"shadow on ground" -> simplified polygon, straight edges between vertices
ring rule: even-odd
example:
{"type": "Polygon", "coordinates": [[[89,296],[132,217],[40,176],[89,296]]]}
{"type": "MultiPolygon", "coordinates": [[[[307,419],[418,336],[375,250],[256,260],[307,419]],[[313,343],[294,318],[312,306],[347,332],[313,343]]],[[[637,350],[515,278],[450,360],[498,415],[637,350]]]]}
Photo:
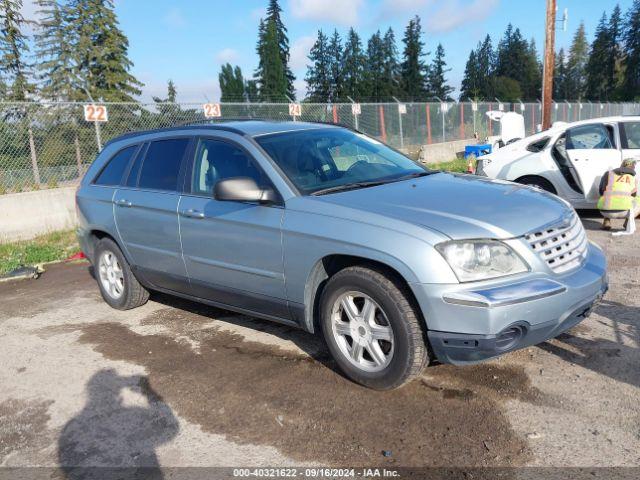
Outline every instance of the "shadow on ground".
{"type": "Polygon", "coordinates": [[[147,377],[118,375],[114,369],[103,369],[94,374],[87,384],[87,402],[84,408],[64,426],[58,441],[58,453],[60,468],[68,479],[105,478],[109,479],[130,478],[163,479],[156,453],[157,447],[168,442],[177,435],[179,428],[177,420],[172,411],[151,386],[147,377]],[[133,393],[134,404],[127,405],[126,399],[133,393]]]}

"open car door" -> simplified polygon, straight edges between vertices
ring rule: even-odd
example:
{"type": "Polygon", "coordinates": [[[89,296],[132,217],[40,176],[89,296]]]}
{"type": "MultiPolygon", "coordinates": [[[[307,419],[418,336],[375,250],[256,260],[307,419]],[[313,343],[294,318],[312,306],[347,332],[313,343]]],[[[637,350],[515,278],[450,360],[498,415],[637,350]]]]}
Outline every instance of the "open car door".
{"type": "Polygon", "coordinates": [[[622,153],[614,146],[613,133],[606,125],[599,123],[594,123],[574,127],[567,130],[566,137],[566,149],[567,155],[573,167],[573,171],[577,177],[576,180],[581,188],[587,201],[597,202],[599,195],[599,186],[602,176],[608,171],[620,166],[622,159],[622,153]]]}

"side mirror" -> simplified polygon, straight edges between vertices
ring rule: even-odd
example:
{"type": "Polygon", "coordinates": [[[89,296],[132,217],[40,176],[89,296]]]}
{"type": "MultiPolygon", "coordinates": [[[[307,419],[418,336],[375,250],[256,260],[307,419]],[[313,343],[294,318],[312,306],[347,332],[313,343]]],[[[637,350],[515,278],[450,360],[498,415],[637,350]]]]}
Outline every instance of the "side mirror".
{"type": "Polygon", "coordinates": [[[265,204],[275,203],[277,200],[277,196],[273,189],[269,188],[260,188],[252,178],[246,177],[234,177],[217,182],[214,188],[214,199],[222,201],[231,201],[254,202],[265,204]]]}

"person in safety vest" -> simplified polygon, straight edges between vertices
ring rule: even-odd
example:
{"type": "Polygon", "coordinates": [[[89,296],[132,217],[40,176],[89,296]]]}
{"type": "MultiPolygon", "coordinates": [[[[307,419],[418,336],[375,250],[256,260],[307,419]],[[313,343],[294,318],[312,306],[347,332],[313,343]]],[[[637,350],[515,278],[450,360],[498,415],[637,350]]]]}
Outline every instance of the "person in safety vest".
{"type": "Polygon", "coordinates": [[[621,167],[608,172],[603,176],[600,184],[599,191],[601,196],[596,206],[604,217],[602,229],[607,230],[611,230],[611,219],[624,218],[626,219],[624,227],[626,229],[629,218],[634,219],[636,215],[638,207],[638,203],[636,198],[637,190],[637,184],[634,160],[627,159],[622,162],[621,167]]]}

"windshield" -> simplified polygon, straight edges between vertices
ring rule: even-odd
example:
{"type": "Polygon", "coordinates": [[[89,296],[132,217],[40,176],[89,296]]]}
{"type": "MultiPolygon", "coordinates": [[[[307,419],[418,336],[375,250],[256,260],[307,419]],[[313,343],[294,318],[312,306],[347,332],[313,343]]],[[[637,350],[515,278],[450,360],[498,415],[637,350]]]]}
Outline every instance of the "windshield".
{"type": "Polygon", "coordinates": [[[427,170],[408,158],[372,138],[346,129],[328,128],[282,133],[257,137],[256,140],[278,165],[302,194],[322,193],[327,190],[335,191],[351,187],[355,188],[426,174],[427,170]]]}

